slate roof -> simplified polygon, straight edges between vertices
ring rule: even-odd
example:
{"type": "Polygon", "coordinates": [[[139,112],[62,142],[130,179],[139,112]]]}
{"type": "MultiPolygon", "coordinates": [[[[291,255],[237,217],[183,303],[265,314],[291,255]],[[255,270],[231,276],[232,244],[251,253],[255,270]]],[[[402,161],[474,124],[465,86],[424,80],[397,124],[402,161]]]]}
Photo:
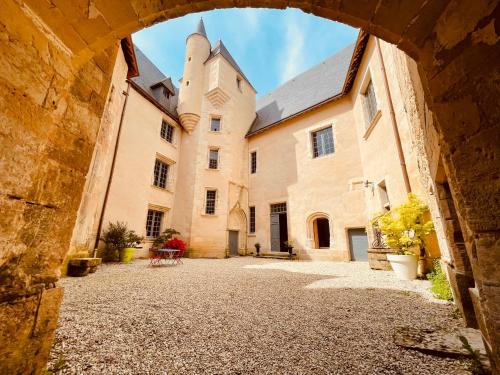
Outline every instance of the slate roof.
{"type": "Polygon", "coordinates": [[[134,46],[135,54],[139,71],[139,76],[131,78],[130,80],[135,88],[147,99],[151,101],[161,109],[171,115],[174,119],[178,120],[178,115],[176,110],[178,99],[178,89],[173,84],[170,78],[164,75],[144,54],[137,46],[134,46]],[[176,94],[167,98],[163,93],[163,88],[164,86],[176,94]]]}
{"type": "Polygon", "coordinates": [[[200,18],[200,20],[197,26],[195,33],[202,35],[206,37],[208,37],[207,36],[204,23],[203,20],[203,18],[200,18]]]}
{"type": "Polygon", "coordinates": [[[248,82],[254,91],[256,91],[255,89],[243,72],[222,41],[220,39],[212,49],[207,61],[219,54],[221,54],[232,66],[242,77],[244,79],[248,82]]]}
{"type": "Polygon", "coordinates": [[[256,118],[249,130],[247,136],[261,131],[305,110],[343,93],[344,85],[348,76],[351,60],[357,44],[352,44],[331,56],[324,61],[280,86],[272,92],[259,99],[256,106],[256,118]]]}

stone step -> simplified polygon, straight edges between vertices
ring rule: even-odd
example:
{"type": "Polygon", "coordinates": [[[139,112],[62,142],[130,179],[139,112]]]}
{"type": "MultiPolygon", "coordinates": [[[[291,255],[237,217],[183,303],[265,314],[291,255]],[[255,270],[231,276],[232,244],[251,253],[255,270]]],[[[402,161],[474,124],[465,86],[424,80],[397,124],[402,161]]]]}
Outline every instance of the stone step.
{"type": "MultiPolygon", "coordinates": [[[[269,253],[261,253],[257,256],[258,255],[254,255],[254,257],[259,258],[279,259],[290,259],[290,255],[286,252],[280,253],[282,252],[271,252],[269,253]]],[[[293,255],[292,253],[292,259],[296,257],[298,255],[294,253],[293,255]]]]}
{"type": "Polygon", "coordinates": [[[74,258],[69,261],[68,268],[68,275],[78,277],[85,276],[96,271],[98,266],[102,263],[102,258],[74,258]]]}

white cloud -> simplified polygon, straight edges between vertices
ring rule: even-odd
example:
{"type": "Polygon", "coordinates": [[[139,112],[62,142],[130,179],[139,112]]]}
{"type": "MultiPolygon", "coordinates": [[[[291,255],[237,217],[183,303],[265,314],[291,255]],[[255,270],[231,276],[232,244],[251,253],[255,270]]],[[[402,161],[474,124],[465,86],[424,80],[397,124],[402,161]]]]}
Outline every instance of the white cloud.
{"type": "Polygon", "coordinates": [[[257,33],[259,29],[259,9],[253,8],[245,8],[247,9],[243,9],[243,15],[246,22],[248,28],[249,29],[245,30],[253,35],[257,33]]]}
{"type": "Polygon", "coordinates": [[[281,84],[294,77],[304,70],[305,61],[304,54],[305,34],[303,25],[299,25],[296,18],[293,14],[287,14],[285,18],[285,39],[283,49],[281,55],[283,58],[278,60],[280,64],[280,70],[281,72],[280,79],[281,84]]]}

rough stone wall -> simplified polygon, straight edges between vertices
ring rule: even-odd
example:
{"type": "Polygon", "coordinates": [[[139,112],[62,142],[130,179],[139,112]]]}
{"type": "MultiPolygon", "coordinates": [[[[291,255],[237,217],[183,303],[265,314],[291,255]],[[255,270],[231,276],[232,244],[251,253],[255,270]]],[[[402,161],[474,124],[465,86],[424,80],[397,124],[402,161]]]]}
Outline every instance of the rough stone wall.
{"type": "Polygon", "coordinates": [[[57,322],[62,290],[54,285],[60,274],[59,268],[67,251],[81,194],[92,153],[117,48],[113,45],[97,55],[78,69],[74,69],[69,56],[50,39],[14,1],[6,0],[0,3],[0,139],[2,177],[0,181],[0,328],[0,373],[40,373],[44,368],[57,322]]]}
{"type": "MultiPolygon", "coordinates": [[[[66,261],[76,252],[93,250],[98,229],[99,220],[103,205],[108,181],[110,177],[111,167],[124,101],[127,86],[126,79],[128,68],[121,47],[114,65],[111,83],[106,102],[90,166],[86,177],[86,181],[71,240],[71,244],[66,261]]],[[[65,266],[61,271],[65,273],[65,266]]]]}
{"type": "Polygon", "coordinates": [[[402,98],[403,109],[408,119],[409,140],[403,143],[405,155],[413,154],[417,156],[418,175],[420,180],[420,194],[428,203],[438,239],[443,265],[447,269],[455,300],[468,326],[477,328],[477,323],[469,289],[474,287],[474,279],[469,260],[466,253],[465,246],[454,204],[442,165],[440,145],[432,113],[426,104],[416,62],[393,46],[385,44],[385,49],[396,63],[392,65],[394,76],[392,82],[392,89],[399,92],[402,98]]]}
{"type": "MultiPolygon", "coordinates": [[[[297,7],[320,16],[362,28],[398,46],[418,62],[426,99],[436,118],[436,129],[440,140],[444,167],[449,183],[477,288],[472,290],[481,329],[492,355],[494,369],[500,372],[500,233],[499,166],[500,142],[499,137],[500,109],[498,105],[500,66],[499,30],[500,4],[496,1],[481,0],[473,2],[459,0],[402,2],[395,0],[354,1],[350,0],[289,2],[281,0],[249,0],[244,2],[224,0],[174,1],[170,2],[145,0],[76,2],[68,0],[54,2],[34,0],[3,0],[0,4],[0,136],[3,177],[0,183],[0,206],[4,214],[0,220],[1,253],[0,258],[0,294],[13,289],[15,296],[30,292],[30,285],[57,278],[57,270],[66,250],[89,163],[107,88],[110,68],[117,47],[105,50],[130,33],[158,22],[198,11],[224,7],[245,6],[283,8],[288,6],[297,7]]],[[[14,337],[2,323],[2,338],[0,366],[7,366],[4,359],[9,350],[30,352],[28,366],[34,366],[45,351],[29,351],[26,336],[14,337]]],[[[25,360],[14,369],[24,369],[25,360]]]]}

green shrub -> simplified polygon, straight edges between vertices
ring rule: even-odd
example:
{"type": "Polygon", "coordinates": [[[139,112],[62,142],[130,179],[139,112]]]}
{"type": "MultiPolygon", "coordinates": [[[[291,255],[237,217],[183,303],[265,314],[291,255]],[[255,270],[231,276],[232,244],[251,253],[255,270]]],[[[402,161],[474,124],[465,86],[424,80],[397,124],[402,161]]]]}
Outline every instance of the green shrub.
{"type": "Polygon", "coordinates": [[[120,252],[125,248],[137,247],[139,243],[143,241],[143,237],[136,234],[134,230],[129,230],[126,223],[120,222],[113,223],[109,222],[107,229],[103,233],[101,240],[103,240],[106,245],[104,253],[104,261],[118,261],[120,252]]]}
{"type": "Polygon", "coordinates": [[[449,301],[453,301],[453,297],[450,286],[446,277],[446,275],[441,268],[441,264],[439,259],[435,259],[433,262],[433,271],[426,276],[431,281],[432,285],[431,290],[435,296],[435,297],[440,299],[449,301]]]}

